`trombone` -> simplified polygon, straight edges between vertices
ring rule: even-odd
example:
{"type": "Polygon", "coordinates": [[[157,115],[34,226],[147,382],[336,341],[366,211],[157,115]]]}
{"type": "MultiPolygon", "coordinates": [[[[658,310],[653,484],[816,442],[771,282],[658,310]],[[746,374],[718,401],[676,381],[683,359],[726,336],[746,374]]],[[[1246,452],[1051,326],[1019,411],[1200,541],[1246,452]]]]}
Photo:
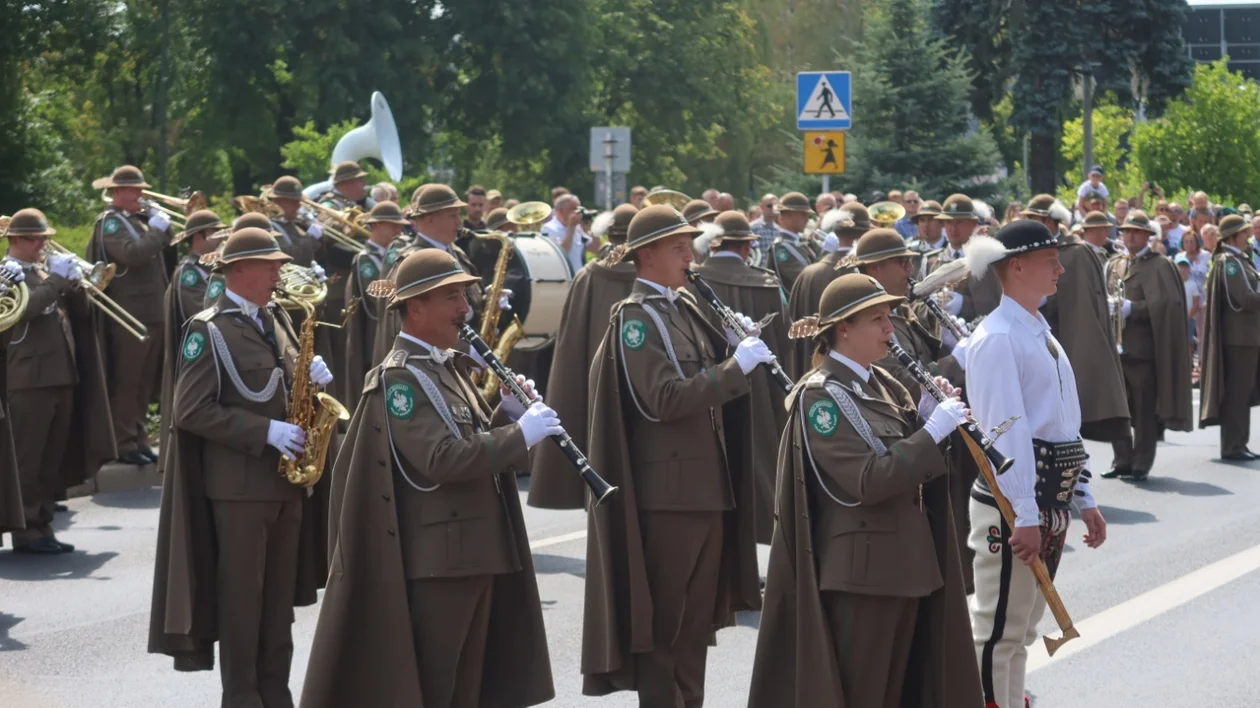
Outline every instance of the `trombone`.
{"type": "Polygon", "coordinates": [[[326,229],[328,234],[338,245],[355,252],[362,252],[365,248],[365,243],[358,238],[366,240],[370,239],[372,233],[358,222],[365,216],[364,212],[356,208],[350,208],[342,212],[325,206],[304,196],[301,201],[303,207],[314,212],[319,216],[313,218],[319,221],[326,229]],[[329,221],[335,221],[345,228],[334,227],[329,221]]]}
{"type": "Polygon", "coordinates": [[[116,264],[91,263],[51,239],[46,242],[44,252],[46,258],[51,255],[71,255],[81,275],[80,283],[90,301],[125,330],[142,341],[146,341],[148,337],[147,327],[138,320],[114,300],[103,292],[113,278],[116,272],[116,264]]]}
{"type": "MultiPolygon", "coordinates": [[[[302,201],[302,213],[312,221],[318,221],[325,228],[325,234],[342,247],[355,252],[364,251],[365,245],[344,231],[331,225],[311,212],[317,210],[329,215],[329,219],[335,219],[340,223],[349,225],[355,234],[362,233],[365,239],[370,237],[370,233],[354,221],[363,213],[355,208],[344,213],[320,205],[304,197],[302,201]]],[[[261,213],[273,220],[284,217],[284,211],[273,201],[265,196],[272,188],[270,184],[262,186],[262,196],[257,197],[248,195],[235,197],[232,202],[241,213],[261,213]]]]}
{"type": "MultiPolygon", "coordinates": [[[[171,219],[172,223],[182,229],[186,227],[187,216],[194,212],[208,207],[208,200],[201,191],[193,191],[188,198],[181,198],[142,189],[140,203],[147,208],[163,212],[171,219]]],[[[112,201],[108,187],[102,191],[102,200],[107,203],[112,201]]]]}

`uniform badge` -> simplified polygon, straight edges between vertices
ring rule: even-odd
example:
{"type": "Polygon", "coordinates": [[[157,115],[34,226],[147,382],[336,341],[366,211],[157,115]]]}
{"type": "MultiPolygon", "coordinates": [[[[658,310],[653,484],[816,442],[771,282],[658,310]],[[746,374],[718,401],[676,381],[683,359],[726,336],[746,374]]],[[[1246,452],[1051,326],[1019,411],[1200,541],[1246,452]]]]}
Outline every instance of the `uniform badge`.
{"type": "Polygon", "coordinates": [[[359,268],[359,271],[362,278],[370,280],[375,279],[378,271],[376,266],[369,258],[364,258],[359,268]]]}
{"type": "Polygon", "coordinates": [[[386,266],[392,266],[398,261],[398,247],[396,246],[388,249],[385,260],[386,266]]]}
{"type": "Polygon", "coordinates": [[[412,389],[408,384],[399,382],[389,386],[386,392],[387,407],[391,415],[402,420],[406,420],[410,418],[414,410],[414,395],[412,389]]]}
{"type": "Polygon", "coordinates": [[[117,232],[121,226],[119,219],[112,217],[107,219],[104,225],[104,232],[111,235],[117,232]]]}
{"type": "Polygon", "coordinates": [[[786,248],[781,246],[775,249],[775,258],[777,262],[781,263],[785,263],[789,260],[790,256],[786,248]]]}
{"type": "Polygon", "coordinates": [[[990,553],[996,554],[1000,552],[1002,544],[1002,539],[998,527],[991,525],[988,529],[986,539],[989,545],[988,546],[990,553]]]}
{"type": "Polygon", "coordinates": [[[1231,259],[1226,262],[1225,270],[1227,275],[1232,276],[1237,276],[1240,272],[1240,268],[1237,262],[1231,259]]]}
{"type": "Polygon", "coordinates": [[[195,268],[186,268],[181,276],[181,282],[184,287],[192,287],[196,285],[200,282],[200,276],[195,268]]]}
{"type": "Polygon", "coordinates": [[[831,437],[837,429],[839,417],[839,409],[832,400],[822,399],[811,405],[808,411],[808,418],[815,432],[825,437],[831,437]]]}
{"type": "Polygon", "coordinates": [[[224,289],[224,282],[221,280],[216,280],[210,284],[207,290],[206,297],[209,299],[217,299],[222,293],[224,289]]]}
{"type": "Polygon", "coordinates": [[[621,335],[623,344],[632,349],[637,350],[643,347],[646,342],[646,326],[641,320],[635,319],[630,319],[625,322],[622,328],[621,335]]]}
{"type": "Polygon", "coordinates": [[[205,348],[205,336],[199,332],[191,332],[187,338],[183,347],[183,357],[185,361],[194,361],[201,355],[205,348]]]}

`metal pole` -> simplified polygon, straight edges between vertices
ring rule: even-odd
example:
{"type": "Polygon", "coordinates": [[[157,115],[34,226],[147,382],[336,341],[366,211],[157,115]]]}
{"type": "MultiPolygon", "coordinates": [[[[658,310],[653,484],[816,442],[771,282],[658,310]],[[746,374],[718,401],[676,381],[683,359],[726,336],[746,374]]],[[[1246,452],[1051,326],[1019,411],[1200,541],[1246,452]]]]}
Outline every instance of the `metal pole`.
{"type": "Polygon", "coordinates": [[[167,132],[167,108],[169,73],[169,64],[170,26],[168,8],[168,0],[162,0],[160,6],[161,38],[162,43],[161,48],[160,71],[156,112],[159,132],[159,142],[157,148],[157,182],[159,191],[167,193],[167,161],[168,157],[167,132]]]}
{"type": "Polygon", "coordinates": [[[1083,179],[1087,178],[1093,163],[1092,107],[1093,89],[1092,64],[1089,64],[1084,77],[1083,96],[1083,179]]]}
{"type": "Polygon", "coordinates": [[[822,185],[821,189],[822,193],[830,193],[831,190],[830,185],[830,175],[825,173],[822,177],[822,185]]]}
{"type": "Polygon", "coordinates": [[[612,209],[613,196],[613,163],[616,156],[614,152],[614,145],[618,142],[612,136],[612,132],[606,132],[604,141],[605,149],[604,159],[605,171],[604,209],[607,211],[612,209]]]}

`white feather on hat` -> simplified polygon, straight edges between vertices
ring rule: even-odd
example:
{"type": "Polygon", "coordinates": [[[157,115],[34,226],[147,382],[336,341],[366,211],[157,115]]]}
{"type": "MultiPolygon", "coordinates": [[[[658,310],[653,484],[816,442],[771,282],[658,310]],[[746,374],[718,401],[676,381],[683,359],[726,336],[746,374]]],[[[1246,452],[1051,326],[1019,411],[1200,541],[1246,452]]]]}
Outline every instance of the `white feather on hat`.
{"type": "Polygon", "coordinates": [[[614,211],[604,211],[595,218],[592,224],[592,235],[596,238],[603,238],[606,234],[614,221],[614,211]]]}
{"type": "Polygon", "coordinates": [[[852,212],[844,209],[831,209],[824,214],[821,221],[819,229],[826,233],[833,233],[837,228],[853,226],[854,220],[852,212]]]}
{"type": "Polygon", "coordinates": [[[991,206],[980,200],[973,200],[973,212],[978,216],[980,221],[986,221],[994,217],[994,212],[991,206]]]}
{"type": "Polygon", "coordinates": [[[945,263],[914,285],[912,293],[917,299],[936,292],[947,286],[952,285],[965,279],[968,273],[968,262],[965,258],[945,263]]]}
{"type": "Polygon", "coordinates": [[[1072,217],[1071,212],[1060,200],[1056,199],[1047,211],[1050,218],[1061,223],[1065,223],[1071,220],[1072,217]]]}
{"type": "Polygon", "coordinates": [[[1007,254],[1005,246],[999,241],[991,236],[981,235],[975,235],[968,240],[963,249],[968,270],[973,277],[981,280],[989,271],[991,265],[1005,258],[1007,254]]]}

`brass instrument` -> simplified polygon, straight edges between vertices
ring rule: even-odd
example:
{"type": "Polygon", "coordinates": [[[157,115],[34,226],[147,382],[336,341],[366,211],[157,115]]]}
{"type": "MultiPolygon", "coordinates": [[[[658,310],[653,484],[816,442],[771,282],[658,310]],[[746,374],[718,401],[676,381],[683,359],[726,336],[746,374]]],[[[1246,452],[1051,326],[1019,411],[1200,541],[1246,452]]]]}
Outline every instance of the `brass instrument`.
{"type": "Polygon", "coordinates": [[[148,340],[147,328],[119,304],[104,293],[104,289],[109,285],[116,273],[116,264],[91,263],[51,239],[47,239],[44,251],[46,259],[49,255],[69,255],[73,257],[81,275],[79,282],[84,289],[89,301],[125,330],[142,341],[148,340]]]}
{"type": "MultiPolygon", "coordinates": [[[[279,471],[290,483],[307,488],[314,486],[321,478],[325,468],[328,449],[338,421],[350,419],[350,412],[330,394],[315,391],[310,378],[310,367],[314,357],[315,328],[318,324],[314,305],[302,299],[293,300],[306,314],[299,335],[299,352],[295,366],[287,422],[302,428],[306,435],[305,451],[296,459],[281,456],[279,471]]],[[[288,293],[281,291],[281,297],[288,297],[288,293]]]]}
{"type": "Polygon", "coordinates": [[[281,282],[272,300],[287,310],[303,310],[302,303],[317,307],[325,301],[328,290],[326,282],[321,282],[312,269],[289,262],[282,265],[280,271],[281,282]]]}
{"type": "MultiPolygon", "coordinates": [[[[8,271],[0,267],[0,332],[10,329],[19,322],[24,314],[29,302],[29,291],[24,282],[14,282],[8,271]]],[[[4,237],[8,228],[10,217],[6,216],[0,216],[0,238],[4,237]]]]}
{"type": "Polygon", "coordinates": [[[257,197],[248,195],[233,197],[233,205],[241,214],[250,213],[261,213],[269,219],[276,219],[284,216],[284,210],[272,201],[264,197],[257,197]]]}
{"type": "Polygon", "coordinates": [[[882,228],[891,228],[895,223],[906,215],[906,211],[903,206],[891,201],[882,201],[871,205],[868,210],[870,220],[882,228]]]}
{"type": "MultiPolygon", "coordinates": [[[[163,212],[170,218],[172,223],[181,229],[185,227],[187,216],[196,211],[208,208],[208,200],[202,191],[193,191],[186,199],[142,189],[140,203],[147,208],[163,212]]],[[[112,202],[108,187],[102,191],[102,200],[106,202],[112,202]]]]}
{"type": "Polygon", "coordinates": [[[642,203],[647,206],[666,204],[681,212],[691,199],[688,195],[674,190],[664,189],[660,189],[651,192],[644,198],[642,203]]]}
{"type": "Polygon", "coordinates": [[[1113,332],[1116,344],[1116,350],[1118,354],[1124,355],[1123,340],[1124,319],[1122,306],[1125,288],[1124,282],[1129,268],[1130,259],[1126,254],[1109,260],[1106,270],[1108,298],[1113,310],[1112,317],[1113,332]]]}
{"type": "Polygon", "coordinates": [[[533,201],[535,202],[524,202],[511,208],[506,215],[507,220],[518,227],[519,232],[533,232],[552,214],[552,208],[543,202],[533,201]]]}
{"type": "MultiPolygon", "coordinates": [[[[504,361],[523,333],[523,325],[514,314],[512,322],[500,337],[498,329],[502,312],[499,307],[499,301],[504,289],[508,264],[514,249],[511,237],[505,233],[496,231],[485,234],[476,234],[475,238],[500,242],[500,247],[490,285],[486,291],[479,336],[504,361]]],[[[494,374],[486,370],[474,378],[474,382],[481,386],[483,396],[488,400],[492,398],[497,387],[494,374]]]]}
{"type": "Polygon", "coordinates": [[[301,202],[303,206],[315,212],[316,218],[325,228],[325,235],[329,236],[339,245],[351,251],[359,252],[365,250],[365,243],[358,238],[366,240],[370,239],[372,233],[358,221],[364,217],[364,212],[356,208],[350,208],[344,211],[338,211],[318,203],[304,196],[301,202]],[[334,226],[331,222],[335,222],[340,226],[334,226]]]}

